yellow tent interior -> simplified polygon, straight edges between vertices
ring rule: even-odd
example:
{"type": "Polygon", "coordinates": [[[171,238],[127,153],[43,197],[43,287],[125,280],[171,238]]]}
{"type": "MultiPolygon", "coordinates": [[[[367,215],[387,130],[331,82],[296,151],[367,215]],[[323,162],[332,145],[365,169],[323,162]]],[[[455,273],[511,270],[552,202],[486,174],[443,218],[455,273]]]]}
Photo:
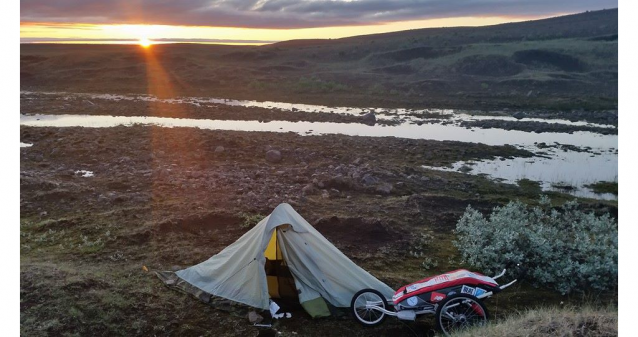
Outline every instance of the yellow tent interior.
{"type": "Polygon", "coordinates": [[[294,279],[287,266],[282,254],[277,236],[282,227],[281,225],[274,231],[264,254],[266,258],[266,264],[265,266],[267,278],[269,294],[271,298],[293,299],[298,297],[294,279]]]}

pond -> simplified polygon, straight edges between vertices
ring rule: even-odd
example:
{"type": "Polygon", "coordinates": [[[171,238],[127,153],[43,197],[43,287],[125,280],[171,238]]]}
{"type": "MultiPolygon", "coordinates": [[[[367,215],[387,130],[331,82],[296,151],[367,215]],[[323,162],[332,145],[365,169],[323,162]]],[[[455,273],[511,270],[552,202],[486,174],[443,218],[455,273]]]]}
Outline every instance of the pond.
{"type": "MultiPolygon", "coordinates": [[[[160,99],[147,95],[69,94],[68,99],[87,98],[91,99],[160,101],[177,104],[221,104],[305,112],[316,112],[358,115],[373,112],[381,119],[400,119],[400,123],[393,125],[369,125],[357,123],[271,121],[263,122],[252,120],[223,120],[130,116],[88,115],[21,115],[20,125],[39,127],[87,127],[94,128],[139,125],[153,125],[163,127],[192,127],[201,129],[264,132],[292,132],[306,136],[336,134],[352,136],[387,137],[480,143],[488,145],[511,145],[530,151],[538,155],[531,158],[499,158],[475,162],[458,162],[449,167],[423,167],[427,169],[461,172],[468,174],[483,174],[500,181],[514,183],[523,178],[538,181],[544,190],[556,190],[582,197],[605,199],[618,199],[614,194],[596,194],[585,186],[600,181],[618,181],[618,136],[587,132],[560,133],[556,132],[545,132],[541,133],[493,128],[485,129],[458,125],[463,121],[495,119],[512,122],[535,122],[604,128],[616,128],[612,125],[557,119],[525,118],[497,115],[478,115],[446,109],[424,109],[420,110],[402,109],[332,107],[315,105],[208,98],[196,98],[160,99]],[[415,116],[428,115],[427,123],[414,124],[415,116]]],[[[28,97],[34,93],[21,92],[28,97]]],[[[61,94],[57,93],[37,93],[42,94],[61,94]]]]}

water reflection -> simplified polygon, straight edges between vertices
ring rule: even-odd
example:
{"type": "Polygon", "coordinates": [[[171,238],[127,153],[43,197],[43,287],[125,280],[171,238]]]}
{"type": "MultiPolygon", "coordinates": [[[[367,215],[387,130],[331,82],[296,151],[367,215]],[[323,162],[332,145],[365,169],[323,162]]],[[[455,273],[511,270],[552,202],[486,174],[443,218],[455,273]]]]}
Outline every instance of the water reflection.
{"type": "Polygon", "coordinates": [[[527,179],[539,182],[543,191],[553,190],[568,193],[576,196],[590,198],[612,200],[618,199],[616,195],[609,193],[599,194],[584,186],[597,182],[602,181],[618,182],[618,157],[616,153],[607,152],[595,155],[590,153],[560,150],[548,151],[548,157],[518,158],[509,159],[499,158],[492,160],[458,162],[449,167],[434,167],[424,166],[424,168],[446,171],[464,172],[475,175],[482,174],[506,183],[516,184],[518,180],[527,179]],[[556,186],[563,186],[569,188],[568,190],[556,186]]]}
{"type": "Polygon", "coordinates": [[[21,91],[26,100],[37,94],[48,95],[61,95],[63,99],[70,100],[76,98],[82,98],[98,100],[159,102],[174,104],[191,104],[199,106],[207,104],[219,104],[231,106],[253,107],[289,111],[344,114],[358,116],[370,112],[375,113],[377,119],[383,120],[420,121],[427,120],[437,122],[445,120],[458,124],[463,121],[494,120],[526,122],[537,122],[575,126],[585,126],[601,128],[615,128],[616,126],[603,124],[591,123],[584,121],[573,121],[562,119],[528,118],[518,118],[494,114],[475,114],[464,111],[449,109],[431,109],[380,108],[334,107],[305,104],[268,101],[240,100],[217,98],[187,97],[161,99],[151,95],[127,95],[55,92],[39,92],[21,91]]]}
{"type": "Polygon", "coordinates": [[[454,125],[434,124],[417,125],[413,124],[402,124],[394,126],[376,125],[372,126],[355,123],[309,122],[272,121],[268,122],[235,120],[184,119],[180,118],[150,117],[106,116],[84,115],[21,115],[20,124],[30,126],[59,127],[111,127],[123,125],[128,126],[136,124],[149,125],[155,125],[165,127],[193,127],[202,129],[219,130],[278,132],[292,132],[305,135],[340,134],[354,136],[389,137],[482,143],[488,145],[504,145],[508,144],[528,146],[543,142],[550,144],[557,143],[601,149],[617,149],[618,135],[602,135],[589,132],[559,133],[546,133],[538,134],[530,132],[513,130],[468,128],[454,125]]]}
{"type": "Polygon", "coordinates": [[[304,122],[274,121],[268,122],[233,120],[188,119],[155,117],[100,116],[90,115],[21,115],[20,121],[21,125],[39,127],[85,127],[96,128],[139,125],[152,125],[164,127],[191,127],[210,130],[256,131],[261,132],[293,132],[304,136],[334,134],[353,136],[388,137],[481,143],[489,145],[513,145],[536,153],[543,156],[528,158],[499,159],[474,162],[459,162],[450,167],[427,167],[436,170],[456,171],[469,164],[472,168],[469,174],[486,174],[493,178],[512,183],[524,178],[540,182],[544,190],[553,190],[552,185],[558,183],[573,186],[574,190],[564,191],[578,196],[609,199],[615,199],[617,196],[595,194],[583,186],[598,181],[617,181],[618,163],[618,135],[603,135],[589,132],[559,133],[537,133],[512,130],[469,128],[446,124],[401,124],[393,126],[319,122],[304,122]],[[556,144],[574,145],[577,149],[590,148],[587,152],[580,152],[556,146],[550,147],[556,144]],[[538,143],[544,143],[551,146],[539,150],[538,143]]]}

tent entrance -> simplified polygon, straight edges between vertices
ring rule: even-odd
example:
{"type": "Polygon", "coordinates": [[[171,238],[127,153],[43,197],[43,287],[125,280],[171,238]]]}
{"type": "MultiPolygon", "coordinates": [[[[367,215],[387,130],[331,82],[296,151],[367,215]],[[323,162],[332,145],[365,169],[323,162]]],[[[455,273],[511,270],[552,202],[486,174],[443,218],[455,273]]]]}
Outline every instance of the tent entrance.
{"type": "Polygon", "coordinates": [[[283,226],[280,226],[275,229],[264,253],[266,259],[265,268],[269,294],[271,298],[296,300],[298,303],[298,294],[296,288],[295,281],[283,257],[279,244],[278,233],[283,226]]]}

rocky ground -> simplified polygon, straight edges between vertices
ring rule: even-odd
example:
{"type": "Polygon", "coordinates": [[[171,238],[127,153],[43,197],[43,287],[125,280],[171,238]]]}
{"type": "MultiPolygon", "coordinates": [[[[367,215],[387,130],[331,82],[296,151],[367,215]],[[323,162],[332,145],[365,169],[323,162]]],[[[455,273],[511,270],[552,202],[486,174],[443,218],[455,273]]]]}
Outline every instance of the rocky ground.
{"type": "Polygon", "coordinates": [[[330,122],[341,123],[394,124],[390,121],[378,120],[369,121],[364,115],[350,115],[335,113],[313,112],[292,111],[252,107],[234,106],[210,103],[195,104],[187,103],[170,103],[158,101],[95,99],[82,95],[78,96],[64,93],[55,94],[23,93],[21,101],[21,114],[73,114],[96,115],[133,116],[148,116],[182,118],[228,120],[289,121],[330,122]]]}
{"type": "MultiPolygon", "coordinates": [[[[266,215],[279,203],[288,202],[350,258],[394,288],[435,273],[462,266],[451,243],[455,223],[469,204],[485,212],[514,198],[533,203],[540,191],[537,186],[500,184],[479,176],[426,170],[421,165],[445,165],[461,160],[532,155],[515,147],[391,138],[350,137],[337,135],[301,136],[290,133],[259,133],[139,126],[96,129],[84,128],[38,128],[22,126],[21,141],[34,146],[21,149],[21,332],[26,335],[259,335],[351,335],[428,334],[434,323],[427,319],[409,326],[391,319],[377,329],[363,329],[351,319],[311,320],[302,310],[294,311],[293,319],[276,322],[272,330],[259,330],[249,325],[248,320],[208,306],[189,296],[167,288],[148,270],[178,270],[205,260],[241,236],[261,216],[266,215]],[[425,256],[431,261],[424,267],[425,256]]],[[[489,302],[489,308],[497,318],[511,309],[546,303],[578,302],[580,298],[569,298],[521,285],[489,302]]],[[[616,202],[584,201],[584,207],[598,212],[617,212],[616,202]]],[[[560,203],[572,197],[552,192],[553,202],[560,203]]]]}
{"type": "Polygon", "coordinates": [[[506,130],[516,130],[539,133],[546,132],[564,133],[585,132],[591,132],[606,135],[618,135],[618,128],[605,128],[589,126],[581,126],[529,121],[514,121],[492,120],[478,120],[476,121],[464,121],[460,123],[462,126],[474,128],[496,128],[506,130]]]}

